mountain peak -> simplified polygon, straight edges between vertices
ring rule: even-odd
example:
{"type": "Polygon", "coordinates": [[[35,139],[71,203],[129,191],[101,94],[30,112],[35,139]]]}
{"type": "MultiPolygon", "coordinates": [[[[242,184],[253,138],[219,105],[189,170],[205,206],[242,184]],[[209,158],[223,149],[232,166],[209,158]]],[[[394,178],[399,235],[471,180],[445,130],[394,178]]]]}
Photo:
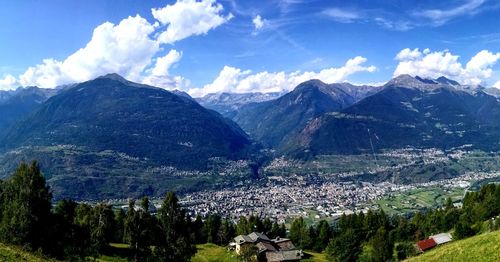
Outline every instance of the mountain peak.
{"type": "Polygon", "coordinates": [[[123,82],[129,82],[129,81],[125,79],[125,78],[120,75],[116,73],[111,73],[98,77],[98,79],[109,79],[118,81],[123,82]]]}
{"type": "Polygon", "coordinates": [[[448,78],[445,77],[445,76],[441,76],[438,78],[434,80],[437,82],[443,84],[455,86],[459,86],[461,84],[456,81],[448,78]]]}
{"type": "Polygon", "coordinates": [[[426,90],[430,90],[438,88],[445,86],[449,86],[451,84],[446,83],[442,83],[436,80],[435,80],[428,78],[423,78],[419,76],[415,76],[415,77],[412,76],[407,74],[403,74],[396,77],[387,82],[385,86],[394,86],[410,88],[414,88],[426,90]]]}
{"type": "Polygon", "coordinates": [[[299,84],[297,87],[297,88],[305,86],[323,86],[327,84],[318,79],[311,79],[309,80],[308,80],[299,84]]]}
{"type": "Polygon", "coordinates": [[[389,81],[386,85],[398,85],[410,87],[431,87],[444,86],[442,85],[457,87],[462,85],[458,82],[448,78],[444,76],[441,76],[435,79],[425,78],[418,76],[413,77],[413,76],[407,74],[403,74],[396,77],[389,81]]]}
{"type": "Polygon", "coordinates": [[[91,82],[95,80],[106,79],[118,82],[125,85],[133,87],[147,88],[162,89],[157,87],[156,87],[138,83],[130,81],[126,79],[120,75],[116,73],[111,73],[104,75],[96,78],[96,79],[91,80],[88,82],[91,82]]]}
{"type": "Polygon", "coordinates": [[[429,78],[424,78],[419,76],[415,76],[415,79],[419,80],[421,82],[428,84],[437,84],[439,83],[434,80],[429,78]]]}
{"type": "Polygon", "coordinates": [[[389,81],[386,85],[403,85],[416,84],[423,83],[423,82],[416,78],[408,74],[401,74],[403,75],[399,75],[389,81]]]}

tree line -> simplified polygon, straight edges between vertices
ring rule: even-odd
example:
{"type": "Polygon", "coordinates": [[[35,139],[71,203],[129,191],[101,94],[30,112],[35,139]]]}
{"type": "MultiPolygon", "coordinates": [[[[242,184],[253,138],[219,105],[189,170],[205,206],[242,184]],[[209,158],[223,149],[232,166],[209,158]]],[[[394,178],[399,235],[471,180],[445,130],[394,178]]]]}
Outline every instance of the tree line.
{"type": "Polygon", "coordinates": [[[197,251],[192,240],[192,223],[183,210],[179,205],[177,197],[171,192],[167,194],[156,216],[151,215],[149,211],[149,200],[144,197],[138,207],[133,200],[129,204],[129,208],[126,213],[122,210],[114,211],[110,205],[100,204],[93,206],[77,203],[71,200],[62,200],[52,207],[52,195],[37,163],[33,161],[31,164],[21,163],[9,180],[0,181],[0,242],[21,246],[30,251],[40,252],[45,255],[58,259],[77,261],[92,258],[96,259],[99,255],[105,253],[111,242],[124,243],[130,244],[130,258],[136,261],[189,261],[191,256],[197,251]]]}

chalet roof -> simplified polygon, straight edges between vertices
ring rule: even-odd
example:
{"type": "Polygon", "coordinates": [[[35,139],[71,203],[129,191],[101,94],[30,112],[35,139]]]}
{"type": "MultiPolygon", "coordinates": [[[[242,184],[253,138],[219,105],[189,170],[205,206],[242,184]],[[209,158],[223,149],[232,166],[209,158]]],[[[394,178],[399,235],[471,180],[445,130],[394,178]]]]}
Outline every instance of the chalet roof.
{"type": "Polygon", "coordinates": [[[256,246],[258,249],[259,253],[263,252],[272,251],[277,251],[277,250],[271,243],[265,242],[260,242],[256,244],[256,246]]]}
{"type": "Polygon", "coordinates": [[[436,243],[438,245],[446,243],[452,241],[452,237],[450,233],[442,233],[434,235],[433,235],[428,238],[433,239],[436,243]]]}
{"type": "Polygon", "coordinates": [[[429,239],[427,239],[419,241],[416,243],[418,247],[421,251],[425,251],[434,247],[437,245],[433,238],[429,239]]]}
{"type": "Polygon", "coordinates": [[[249,236],[245,235],[240,235],[234,238],[236,244],[249,243],[251,243],[256,242],[252,240],[249,236]]]}
{"type": "Polygon", "coordinates": [[[258,239],[265,241],[270,241],[270,240],[265,234],[256,232],[253,232],[251,233],[247,236],[253,240],[253,242],[260,240],[258,239]]]}
{"type": "Polygon", "coordinates": [[[292,250],[290,251],[286,251],[268,252],[266,253],[266,257],[267,261],[273,262],[292,261],[296,261],[300,260],[302,256],[302,252],[299,250],[292,250]]]}
{"type": "Polygon", "coordinates": [[[290,250],[294,250],[296,249],[294,245],[290,239],[284,238],[275,238],[277,239],[272,239],[272,241],[276,246],[277,244],[278,249],[283,251],[290,250]]]}
{"type": "Polygon", "coordinates": [[[291,241],[291,240],[287,238],[283,238],[277,237],[277,238],[270,240],[275,243],[279,243],[284,242],[291,241]]]}

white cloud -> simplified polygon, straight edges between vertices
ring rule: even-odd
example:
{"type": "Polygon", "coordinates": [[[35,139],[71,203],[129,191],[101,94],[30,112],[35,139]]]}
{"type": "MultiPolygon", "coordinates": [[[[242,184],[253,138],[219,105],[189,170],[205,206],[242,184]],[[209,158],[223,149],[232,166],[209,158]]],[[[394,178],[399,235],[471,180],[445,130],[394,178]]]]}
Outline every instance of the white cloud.
{"type": "Polygon", "coordinates": [[[152,75],[160,76],[164,76],[168,75],[168,71],[172,65],[173,65],[179,62],[182,56],[182,54],[176,50],[172,49],[168,54],[163,57],[160,57],[156,59],[156,63],[153,69],[152,70],[152,75]]]}
{"type": "Polygon", "coordinates": [[[155,65],[150,69],[146,71],[147,74],[144,78],[142,82],[145,84],[168,89],[182,89],[190,83],[187,80],[180,76],[171,77],[169,73],[169,69],[181,60],[182,54],[176,50],[172,49],[165,56],[156,58],[155,65]]]}
{"type": "Polygon", "coordinates": [[[361,18],[361,16],[359,13],[352,11],[345,10],[337,8],[331,8],[324,10],[322,13],[337,21],[338,22],[347,23],[351,23],[361,18]]]}
{"type": "Polygon", "coordinates": [[[52,87],[71,82],[79,82],[88,80],[104,74],[114,72],[136,81],[139,80],[142,72],[151,62],[152,57],[160,50],[159,44],[148,36],[154,31],[154,26],[138,15],[134,17],[129,17],[123,20],[117,25],[107,22],[95,28],[91,39],[84,48],[80,49],[68,57],[63,61],[59,61],[52,59],[44,59],[43,63],[29,68],[25,73],[20,76],[20,82],[23,86],[32,85],[36,85],[42,87],[52,87]]]}
{"type": "MultiPolygon", "coordinates": [[[[412,50],[408,48],[405,48],[398,53],[396,57],[397,60],[411,60],[413,61],[420,58],[422,54],[418,48],[416,48],[412,50]]],[[[422,53],[427,54],[431,51],[429,49],[425,49],[422,53]]]]}
{"type": "Polygon", "coordinates": [[[260,17],[262,16],[258,15],[255,17],[254,17],[252,21],[254,25],[255,29],[256,30],[260,30],[264,26],[264,22],[265,20],[260,17]]]}
{"type": "Polygon", "coordinates": [[[474,15],[478,12],[478,8],[486,2],[486,0],[466,0],[462,5],[449,9],[445,10],[439,9],[434,9],[420,10],[413,13],[415,16],[422,17],[429,19],[436,25],[442,25],[454,18],[459,16],[466,15],[474,15]]]}
{"type": "Polygon", "coordinates": [[[500,53],[495,54],[487,50],[483,50],[479,52],[469,60],[465,67],[459,62],[459,56],[453,54],[448,50],[432,52],[426,48],[422,53],[418,48],[411,50],[407,48],[400,51],[395,57],[399,62],[393,74],[395,76],[402,74],[418,75],[419,76],[433,78],[444,76],[455,79],[464,84],[470,84],[477,85],[481,83],[492,75],[492,68],[500,58],[500,53]]]}
{"type": "Polygon", "coordinates": [[[19,83],[15,77],[10,74],[8,74],[2,79],[0,79],[0,90],[12,90],[17,88],[18,86],[19,88],[19,83]]]}
{"type": "Polygon", "coordinates": [[[30,67],[17,78],[9,75],[0,81],[0,88],[10,88],[14,85],[34,85],[45,88],[52,88],[59,85],[89,80],[108,73],[117,73],[133,81],[157,85],[166,88],[178,88],[187,84],[187,80],[179,76],[169,76],[169,69],[172,65],[179,62],[182,56],[177,50],[172,50],[166,55],[162,57],[156,57],[163,49],[162,44],[175,42],[193,35],[205,34],[210,30],[228,21],[233,15],[221,16],[224,7],[213,0],[179,0],[175,4],[152,10],[153,16],[164,26],[160,26],[157,22],[151,23],[139,15],[126,18],[116,25],[109,22],[103,23],[95,28],[91,39],[85,46],[61,61],[50,58],[43,60],[40,64],[30,67]]]}
{"type": "Polygon", "coordinates": [[[492,86],[495,88],[500,89],[500,81],[498,81],[492,86]]]}
{"type": "Polygon", "coordinates": [[[175,4],[152,10],[153,17],[159,21],[162,25],[167,26],[167,29],[159,35],[158,40],[162,43],[168,43],[170,44],[193,35],[200,35],[207,34],[209,30],[213,29],[229,21],[234,16],[230,13],[224,17],[222,14],[223,10],[223,6],[214,0],[204,0],[200,1],[194,0],[178,0],[175,4]]]}
{"type": "Polygon", "coordinates": [[[234,92],[238,93],[251,92],[278,92],[290,90],[299,84],[310,79],[318,79],[327,83],[343,82],[349,76],[358,72],[375,72],[376,66],[363,66],[367,59],[358,55],[357,57],[350,59],[341,67],[324,69],[318,72],[303,72],[297,71],[289,73],[282,72],[269,72],[265,71],[256,73],[253,73],[249,70],[243,70],[229,66],[225,66],[214,81],[210,84],[205,85],[203,88],[193,88],[188,91],[191,95],[196,97],[205,95],[209,93],[226,92],[234,92]]]}

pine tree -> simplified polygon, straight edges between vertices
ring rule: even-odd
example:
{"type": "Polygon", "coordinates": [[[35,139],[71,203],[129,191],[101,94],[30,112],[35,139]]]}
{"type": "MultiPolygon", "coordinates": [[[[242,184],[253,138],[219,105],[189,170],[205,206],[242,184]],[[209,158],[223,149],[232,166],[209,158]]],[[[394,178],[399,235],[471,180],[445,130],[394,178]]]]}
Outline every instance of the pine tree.
{"type": "Polygon", "coordinates": [[[328,244],[332,236],[332,230],[328,222],[324,220],[321,220],[318,225],[317,228],[317,236],[316,240],[314,244],[314,250],[320,252],[324,250],[328,244]]]}
{"type": "Polygon", "coordinates": [[[392,258],[392,253],[394,245],[394,244],[389,236],[388,232],[386,231],[384,227],[380,227],[376,232],[372,239],[371,238],[370,244],[373,248],[375,256],[374,255],[374,260],[377,261],[381,261],[381,262],[389,260],[392,258]]]}
{"type": "Polygon", "coordinates": [[[285,235],[280,235],[281,231],[280,225],[275,221],[272,225],[270,234],[269,235],[270,238],[283,237],[285,237],[285,235]]]}
{"type": "Polygon", "coordinates": [[[155,249],[158,261],[189,261],[196,251],[196,247],[191,244],[188,227],[189,223],[187,221],[184,211],[180,208],[177,198],[173,192],[169,192],[163,202],[158,214],[159,224],[161,231],[161,238],[156,249],[155,249]]]}
{"type": "Polygon", "coordinates": [[[199,215],[198,214],[194,222],[192,224],[191,222],[192,238],[193,242],[197,244],[207,243],[207,237],[203,229],[204,225],[204,223],[201,216],[199,215]]]}
{"type": "Polygon", "coordinates": [[[235,236],[235,229],[233,223],[228,219],[224,219],[224,220],[219,230],[218,235],[218,243],[223,246],[228,244],[235,236]]]}
{"type": "Polygon", "coordinates": [[[325,251],[330,261],[356,261],[361,251],[361,241],[356,233],[352,228],[348,228],[341,233],[338,237],[332,239],[328,245],[325,251]]]}
{"type": "Polygon", "coordinates": [[[30,165],[22,162],[13,175],[3,186],[2,203],[3,207],[0,228],[0,237],[2,241],[9,243],[26,246],[34,250],[46,247],[50,245],[48,236],[50,228],[51,212],[51,203],[52,195],[41,172],[37,162],[33,161],[30,165]]]}
{"type": "Polygon", "coordinates": [[[91,217],[90,222],[90,230],[91,250],[94,258],[101,254],[111,241],[113,238],[113,229],[115,228],[114,221],[114,214],[110,206],[103,204],[99,204],[93,208],[91,217]]]}
{"type": "Polygon", "coordinates": [[[310,242],[310,237],[308,228],[304,221],[302,217],[301,217],[294,219],[291,225],[289,236],[292,241],[297,247],[301,249],[306,248],[309,246],[310,242]]]}
{"type": "Polygon", "coordinates": [[[114,213],[115,226],[114,233],[113,241],[117,243],[123,243],[124,241],[124,232],[125,224],[126,214],[124,210],[120,208],[119,210],[114,213]]]}
{"type": "Polygon", "coordinates": [[[236,235],[246,235],[250,233],[251,233],[251,226],[249,226],[249,223],[245,216],[241,216],[239,220],[236,227],[236,235]]]}
{"type": "Polygon", "coordinates": [[[221,218],[219,215],[215,214],[210,214],[207,218],[204,224],[203,229],[204,234],[207,236],[207,242],[210,243],[220,244],[219,240],[218,239],[218,233],[221,226],[221,218]]]}
{"type": "Polygon", "coordinates": [[[125,221],[125,238],[128,242],[134,254],[134,261],[142,261],[147,260],[150,254],[150,246],[152,243],[152,235],[153,233],[151,229],[150,220],[149,209],[148,211],[149,203],[146,197],[142,202],[141,208],[135,211],[135,201],[130,199],[129,204],[129,209],[125,221]]]}
{"type": "Polygon", "coordinates": [[[52,221],[51,232],[50,249],[47,253],[59,259],[64,259],[70,261],[77,261],[89,255],[90,255],[90,231],[86,224],[85,226],[76,224],[77,210],[79,206],[77,203],[71,200],[61,200],[55,207],[52,221]]]}

